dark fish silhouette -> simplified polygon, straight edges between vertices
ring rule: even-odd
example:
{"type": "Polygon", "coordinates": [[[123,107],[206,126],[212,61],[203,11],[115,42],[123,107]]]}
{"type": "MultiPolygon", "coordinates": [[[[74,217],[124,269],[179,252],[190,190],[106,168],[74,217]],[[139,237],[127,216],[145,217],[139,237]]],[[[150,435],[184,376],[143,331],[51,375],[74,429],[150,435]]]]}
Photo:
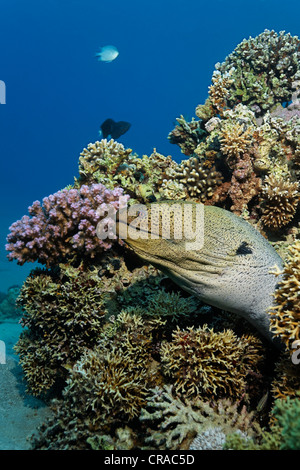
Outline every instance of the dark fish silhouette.
{"type": "Polygon", "coordinates": [[[128,131],[131,125],[130,123],[123,121],[116,122],[112,119],[106,119],[100,126],[103,138],[107,138],[110,135],[112,139],[117,139],[128,131]]]}

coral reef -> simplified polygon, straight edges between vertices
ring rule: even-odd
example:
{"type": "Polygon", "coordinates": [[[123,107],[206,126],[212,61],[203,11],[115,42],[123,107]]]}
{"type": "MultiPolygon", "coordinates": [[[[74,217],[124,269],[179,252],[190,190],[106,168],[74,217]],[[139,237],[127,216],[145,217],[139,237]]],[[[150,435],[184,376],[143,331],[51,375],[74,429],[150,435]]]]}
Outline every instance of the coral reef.
{"type": "Polygon", "coordinates": [[[65,189],[43,199],[42,204],[37,200],[28,208],[30,216],[24,215],[22,219],[12,224],[7,239],[6,250],[10,252],[8,256],[9,260],[16,259],[21,265],[28,261],[32,262],[37,261],[48,267],[76,253],[92,257],[111,247],[113,240],[117,238],[112,231],[113,221],[110,215],[112,211],[116,212],[120,207],[120,203],[126,205],[129,196],[123,195],[123,189],[119,188],[112,190],[107,189],[101,184],[94,184],[90,186],[84,185],[78,189],[65,189]],[[97,225],[100,221],[104,221],[104,216],[110,214],[106,219],[108,240],[101,240],[97,235],[97,225]]]}
{"type": "Polygon", "coordinates": [[[16,308],[14,304],[18,289],[10,289],[6,297],[0,296],[0,313],[11,307],[16,314],[21,311],[24,330],[15,348],[20,357],[29,393],[53,398],[53,417],[45,423],[33,443],[34,449],[209,449],[296,449],[299,441],[299,366],[292,363],[293,342],[299,340],[300,246],[299,182],[300,178],[300,42],[297,36],[266,30],[255,38],[244,39],[222,63],[216,64],[206,102],[196,107],[196,117],[189,122],[181,115],[168,137],[170,142],[179,146],[186,158],[179,163],[157,152],[139,157],[114,139],[92,142],[80,153],[78,174],[73,184],[33,204],[29,209],[29,214],[11,225],[7,240],[8,259],[22,264],[37,261],[48,268],[33,270],[21,289],[16,308]],[[114,235],[113,220],[116,211],[125,204],[146,203],[165,199],[197,201],[224,208],[248,220],[269,240],[285,259],[283,273],[275,269],[274,275],[282,275],[274,296],[275,305],[269,312],[272,332],[285,344],[287,350],[279,354],[261,342],[248,324],[234,315],[206,305],[183,291],[154,267],[146,265],[114,235]],[[97,226],[100,221],[104,224],[109,240],[97,237],[97,226]]]}
{"type": "Polygon", "coordinates": [[[277,399],[272,409],[272,417],[270,429],[269,431],[265,431],[257,438],[252,439],[247,436],[247,440],[240,434],[234,433],[226,437],[225,449],[242,450],[299,450],[300,426],[300,402],[299,398],[292,399],[288,398],[284,400],[277,399]]]}
{"type": "Polygon", "coordinates": [[[96,435],[103,434],[109,428],[112,421],[121,423],[125,419],[130,419],[139,414],[140,408],[144,405],[146,392],[143,369],[133,367],[133,362],[124,357],[122,351],[113,350],[107,351],[97,348],[93,350],[87,350],[81,357],[70,372],[66,387],[63,392],[63,400],[54,402],[54,419],[49,421],[41,430],[41,434],[34,444],[35,449],[43,449],[46,442],[48,450],[71,450],[90,449],[92,444],[87,441],[94,440],[96,435]]]}

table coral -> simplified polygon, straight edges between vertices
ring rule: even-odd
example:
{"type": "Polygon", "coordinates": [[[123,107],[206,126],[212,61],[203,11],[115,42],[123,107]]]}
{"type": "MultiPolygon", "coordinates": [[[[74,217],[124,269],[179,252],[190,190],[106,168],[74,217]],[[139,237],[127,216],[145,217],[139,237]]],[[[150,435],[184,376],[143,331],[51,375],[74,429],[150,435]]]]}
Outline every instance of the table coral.
{"type": "Polygon", "coordinates": [[[107,217],[108,233],[109,238],[104,240],[99,239],[96,232],[99,221],[103,220],[109,210],[116,212],[120,206],[120,202],[125,205],[129,197],[123,194],[123,189],[117,188],[110,190],[106,188],[101,184],[94,184],[90,186],[84,185],[77,189],[65,189],[44,198],[42,202],[36,201],[28,208],[30,216],[24,215],[20,220],[15,222],[11,225],[7,240],[6,250],[9,251],[8,260],[16,259],[21,265],[28,261],[32,262],[37,261],[48,266],[77,253],[93,258],[104,250],[109,249],[116,238],[109,226],[114,221],[107,217]]]}

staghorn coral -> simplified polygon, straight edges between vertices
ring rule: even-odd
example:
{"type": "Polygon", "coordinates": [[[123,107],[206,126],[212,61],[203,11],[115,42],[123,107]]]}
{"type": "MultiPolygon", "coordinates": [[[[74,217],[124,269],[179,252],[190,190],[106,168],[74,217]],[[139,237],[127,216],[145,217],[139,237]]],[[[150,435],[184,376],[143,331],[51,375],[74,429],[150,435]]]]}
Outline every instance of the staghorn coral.
{"type": "Polygon", "coordinates": [[[116,238],[112,230],[113,219],[106,217],[108,239],[100,240],[96,233],[98,223],[105,220],[101,212],[111,214],[127,203],[129,196],[123,194],[123,189],[119,188],[112,190],[107,189],[101,184],[94,184],[90,186],[83,185],[78,189],[65,189],[43,199],[42,204],[37,200],[28,208],[30,216],[24,215],[20,220],[13,223],[10,228],[10,232],[7,237],[6,251],[9,251],[8,260],[16,259],[20,264],[37,261],[49,267],[70,256],[81,255],[93,258],[104,250],[109,249],[116,238]]]}
{"type": "Polygon", "coordinates": [[[300,254],[300,241],[298,240],[289,247],[289,255],[285,263],[282,273],[279,271],[274,271],[274,275],[282,274],[282,279],[279,284],[274,294],[275,301],[275,305],[269,310],[271,330],[285,344],[287,349],[290,350],[292,342],[300,339],[300,254]]]}
{"type": "Polygon", "coordinates": [[[145,444],[149,446],[154,445],[154,448],[165,449],[188,449],[194,438],[206,430],[218,427],[226,434],[231,433],[238,429],[245,431],[251,435],[256,434],[259,430],[259,425],[255,422],[253,412],[248,413],[245,406],[240,406],[236,403],[232,403],[228,400],[219,400],[213,404],[203,401],[198,396],[193,400],[185,398],[174,397],[172,393],[171,386],[166,385],[162,388],[156,387],[150,391],[147,401],[147,406],[141,410],[140,421],[147,424],[148,434],[145,439],[145,444]]]}
{"type": "Polygon", "coordinates": [[[222,64],[218,63],[215,67],[222,75],[231,71],[231,77],[232,81],[226,98],[227,106],[231,107],[240,102],[248,106],[255,111],[257,115],[261,115],[276,104],[291,101],[293,89],[293,84],[295,80],[299,79],[300,73],[300,42],[297,36],[292,36],[282,30],[279,34],[274,31],[266,30],[255,38],[244,39],[226,59],[222,64]]]}
{"type": "Polygon", "coordinates": [[[228,396],[238,398],[247,390],[247,374],[252,370],[258,372],[258,365],[262,358],[262,350],[260,341],[253,337],[245,337],[239,338],[230,330],[216,333],[205,325],[196,329],[192,327],[182,330],[177,327],[172,336],[172,342],[163,342],[161,349],[161,357],[164,373],[171,378],[176,394],[183,394],[188,397],[198,395],[212,397],[228,396]]]}
{"type": "Polygon", "coordinates": [[[291,182],[288,178],[287,180],[281,177],[276,177],[273,175],[265,177],[265,183],[262,189],[262,197],[264,200],[261,220],[263,224],[269,228],[276,230],[288,224],[293,218],[296,212],[300,196],[299,191],[298,193],[299,186],[298,182],[291,182]]]}
{"type": "Polygon", "coordinates": [[[32,272],[22,287],[18,302],[24,309],[22,324],[26,329],[22,332],[15,349],[19,357],[30,392],[35,395],[39,395],[48,391],[59,378],[64,378],[66,374],[66,369],[78,359],[86,347],[92,347],[99,338],[100,329],[104,321],[105,312],[99,284],[86,273],[79,270],[72,276],[66,276],[66,272],[62,272],[60,277],[53,272],[37,270],[32,272]]]}

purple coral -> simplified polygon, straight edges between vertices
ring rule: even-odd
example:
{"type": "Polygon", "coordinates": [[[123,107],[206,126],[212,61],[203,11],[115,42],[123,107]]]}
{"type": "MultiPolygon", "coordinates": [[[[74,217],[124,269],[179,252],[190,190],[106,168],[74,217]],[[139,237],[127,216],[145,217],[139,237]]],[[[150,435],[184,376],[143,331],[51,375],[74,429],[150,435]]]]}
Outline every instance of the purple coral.
{"type": "Polygon", "coordinates": [[[27,261],[37,261],[49,267],[69,255],[77,251],[92,258],[97,254],[111,247],[114,236],[112,230],[112,220],[110,216],[127,203],[129,196],[123,194],[123,188],[117,188],[110,190],[101,184],[94,184],[90,186],[83,185],[80,189],[64,189],[44,198],[42,202],[36,201],[28,209],[30,216],[26,215],[11,225],[7,239],[6,250],[10,252],[7,256],[9,260],[17,260],[21,266],[27,261]],[[97,224],[101,221],[107,223],[108,240],[100,240],[97,235],[97,224]],[[106,210],[109,216],[104,218],[106,210]]]}

